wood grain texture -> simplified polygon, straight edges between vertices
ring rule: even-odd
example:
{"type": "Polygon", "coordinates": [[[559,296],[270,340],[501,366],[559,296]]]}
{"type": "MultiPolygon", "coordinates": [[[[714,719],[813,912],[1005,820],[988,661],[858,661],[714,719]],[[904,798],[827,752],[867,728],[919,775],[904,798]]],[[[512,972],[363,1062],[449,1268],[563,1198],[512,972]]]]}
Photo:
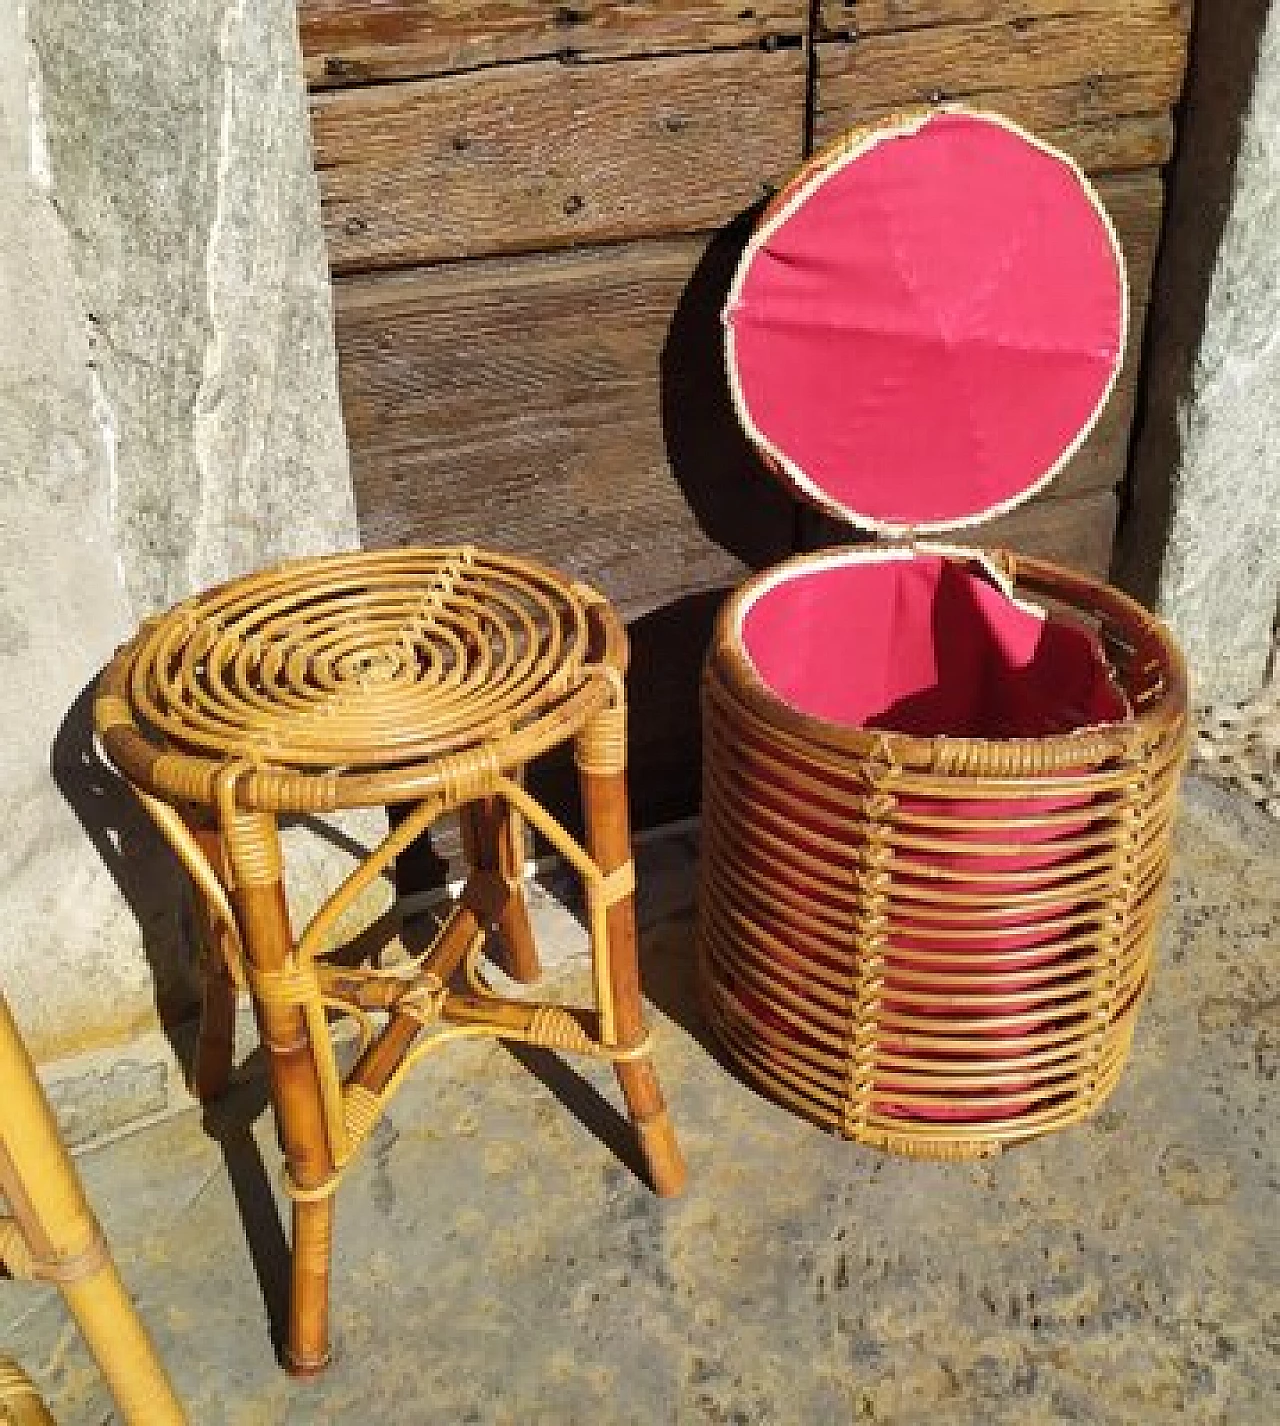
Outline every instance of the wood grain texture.
{"type": "Polygon", "coordinates": [[[540,62],[446,78],[325,93],[312,97],[313,133],[331,267],[336,274],[468,257],[556,248],[581,243],[709,230],[730,220],[799,162],[803,140],[807,58],[799,51],[708,53],[588,66],[540,62]]]}
{"type": "MultiPolygon", "coordinates": [[[[793,523],[790,504],[746,447],[729,406],[722,370],[718,314],[741,240],[741,231],[713,242],[673,240],[350,279],[336,286],[342,388],[363,539],[368,546],[466,540],[526,551],[601,586],[629,617],[651,610],[671,598],[726,583],[788,551],[793,523]]],[[[1127,365],[1112,400],[1089,441],[1056,480],[1044,503],[1113,490],[1123,480],[1145,311],[1135,311],[1127,365]]]]}
{"type": "Polygon", "coordinates": [[[1108,404],[1083,447],[1054,479],[1043,498],[1060,500],[1099,490],[1116,491],[1124,479],[1137,392],[1146,310],[1141,308],[1132,312],[1125,363],[1108,404]]]}
{"type": "Polygon", "coordinates": [[[682,593],[724,583],[787,552],[793,535],[790,506],[753,458],[730,410],[721,369],[719,312],[742,238],[740,230],[713,240],[672,240],[351,279],[335,285],[341,385],[363,541],[371,546],[460,539],[521,550],[599,585],[630,616],[682,593]]]}
{"type": "Polygon", "coordinates": [[[1112,23],[1119,12],[1149,17],[1154,23],[1171,25],[1185,33],[1190,28],[1193,0],[819,0],[819,32],[849,32],[872,34],[958,23],[1024,23],[1035,18],[1074,15],[1085,17],[1097,27],[1112,23]]]}
{"type": "Polygon", "coordinates": [[[1163,211],[1163,181],[1158,171],[1146,170],[1133,173],[1094,175],[1095,186],[1115,226],[1125,257],[1130,284],[1130,299],[1135,310],[1145,306],[1158,251],[1163,211]]]}
{"type": "MultiPolygon", "coordinates": [[[[1036,120],[1036,126],[1071,127],[1096,114],[1088,108],[1076,114],[1068,107],[1109,76],[1131,80],[1132,101],[1125,101],[1123,84],[1108,87],[1113,116],[1165,112],[1179,94],[1186,61],[1186,36],[1182,25],[1144,5],[1115,4],[1107,14],[1061,14],[1030,16],[1003,23],[951,24],[863,35],[851,41],[818,47],[819,101],[823,109],[856,108],[867,115],[944,98],[974,98],[1045,89],[1080,87],[1064,95],[1058,111],[1036,120]]],[[[1024,111],[1034,118],[1030,100],[1023,99],[1024,111]]]]}
{"type": "MultiPolygon", "coordinates": [[[[1000,112],[1072,156],[1087,172],[1124,171],[1163,165],[1172,153],[1173,131],[1167,75],[1103,76],[1056,87],[995,90],[967,96],[954,93],[940,83],[930,93],[941,98],[967,98],[982,108],[1000,112]]],[[[837,139],[844,131],[919,102],[919,93],[928,86],[914,79],[908,89],[888,103],[868,103],[859,65],[850,62],[850,46],[822,44],[817,49],[814,133],[818,147],[837,139]]]]}
{"type": "Polygon", "coordinates": [[[807,33],[810,9],[803,0],[642,0],[574,0],[570,3],[548,3],[544,0],[300,0],[297,9],[307,83],[314,88],[439,75],[496,64],[569,55],[584,60],[660,54],[682,51],[766,46],[807,33]]]}
{"type": "Polygon", "coordinates": [[[1071,498],[1043,497],[973,532],[973,542],[991,548],[1008,548],[1017,552],[1049,559],[1103,580],[1107,578],[1112,555],[1118,509],[1117,499],[1111,491],[1097,491],[1071,498]]]}

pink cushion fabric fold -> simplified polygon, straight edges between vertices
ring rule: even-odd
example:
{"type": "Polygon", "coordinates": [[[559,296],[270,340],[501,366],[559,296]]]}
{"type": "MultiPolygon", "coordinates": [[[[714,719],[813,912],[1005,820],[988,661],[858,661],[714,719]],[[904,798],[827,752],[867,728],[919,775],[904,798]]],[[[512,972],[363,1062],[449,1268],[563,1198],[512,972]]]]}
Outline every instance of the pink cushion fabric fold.
{"type": "Polygon", "coordinates": [[[953,559],[919,553],[908,559],[890,558],[818,565],[783,579],[754,600],[743,619],[742,644],[761,678],[781,698],[802,712],[847,726],[877,728],[913,734],[992,738],[1036,737],[1123,719],[1128,711],[1091,632],[1043,617],[1014,602],[979,572],[953,559]]]}

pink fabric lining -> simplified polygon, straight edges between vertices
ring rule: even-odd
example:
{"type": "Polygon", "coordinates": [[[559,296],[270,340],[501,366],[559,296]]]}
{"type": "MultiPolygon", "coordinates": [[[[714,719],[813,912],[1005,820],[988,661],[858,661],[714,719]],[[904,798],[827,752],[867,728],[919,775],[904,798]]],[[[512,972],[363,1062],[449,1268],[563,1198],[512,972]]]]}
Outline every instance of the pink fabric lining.
{"type": "Polygon", "coordinates": [[[1097,644],[1087,631],[1038,616],[1019,606],[981,574],[952,559],[920,553],[911,557],[815,566],[786,578],[760,595],[745,614],[742,631],[744,648],[762,679],[779,697],[802,712],[847,726],[878,728],[913,734],[992,738],[1035,737],[1122,719],[1128,712],[1097,644]]]}
{"type": "Polygon", "coordinates": [[[999,123],[971,115],[942,113],[915,131],[886,138],[829,176],[751,255],[726,315],[741,404],[755,435],[858,523],[928,527],[965,520],[1016,501],[1051,472],[1093,419],[1115,376],[1124,343],[1123,267],[1107,224],[1070,166],[999,123]]]}
{"type": "MultiPolygon", "coordinates": [[[[840,724],[917,734],[991,738],[1032,737],[1125,719],[1130,713],[1092,633],[1019,607],[975,565],[919,551],[909,558],[856,559],[802,569],[761,593],[745,612],[742,645],[763,681],[792,708],[840,724]]],[[[889,915],[885,968],[885,1012],[937,1023],[937,1036],[968,1047],[928,1049],[887,1034],[880,1047],[936,1061],[941,1086],[950,1067],[1020,1054],[1030,1038],[1054,1029],[1058,995],[1070,995],[1081,964],[1063,942],[1095,922],[1102,909],[1059,878],[1073,860],[1072,842],[1115,813],[1106,796],[1060,792],[1018,799],[898,797],[903,815],[941,815],[953,823],[947,849],[903,853],[951,879],[948,886],[986,907],[980,924],[989,934],[974,943],[975,920],[962,909],[946,918],[916,915],[912,888],[928,897],[933,878],[899,865],[889,915]],[[970,1028],[957,1031],[953,1013],[918,997],[922,976],[966,977],[970,998],[962,1012],[970,1028]],[[1049,893],[1031,918],[1012,898],[1031,889],[1049,893]],[[999,950],[1009,957],[975,984],[984,953],[999,950]],[[1003,894],[1012,897],[1007,911],[998,907],[1003,894]]],[[[883,1072],[874,1106],[878,1114],[934,1121],[1004,1119],[1044,1107],[1052,1069],[1043,1083],[1014,1076],[999,1089],[979,1094],[983,1105],[909,1107],[895,1099],[895,1075],[883,1072]]],[[[738,752],[757,799],[784,813],[769,791],[767,767],[747,738],[738,752]]],[[[796,821],[797,835],[818,834],[842,804],[816,796],[796,821]]],[[[787,1025],[786,1032],[803,1040],[803,1031],[787,1025]]]]}

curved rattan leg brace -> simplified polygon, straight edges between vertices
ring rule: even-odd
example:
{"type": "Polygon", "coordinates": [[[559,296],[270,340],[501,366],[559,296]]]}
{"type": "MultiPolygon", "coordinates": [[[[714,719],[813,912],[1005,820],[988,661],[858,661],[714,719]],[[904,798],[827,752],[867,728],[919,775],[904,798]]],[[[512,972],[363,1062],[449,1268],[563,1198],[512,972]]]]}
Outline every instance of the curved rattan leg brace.
{"type": "MultiPolygon", "coordinates": [[[[191,1077],[191,1089],[203,1104],[222,1096],[228,1086],[233,1058],[235,1021],[239,984],[239,954],[230,928],[222,922],[208,898],[197,887],[196,910],[200,942],[201,1006],[198,1037],[191,1077]]],[[[222,838],[215,826],[192,829],[197,843],[224,886],[228,877],[222,838]]]]}
{"type": "Polygon", "coordinates": [[[177,808],[147,793],[135,784],[132,789],[192,879],[198,930],[202,997],[197,1046],[190,1077],[192,1091],[204,1104],[219,1097],[228,1086],[232,1061],[238,991],[244,987],[243,955],[236,918],[226,893],[231,880],[224,838],[207,811],[183,815],[177,808]]]}
{"type": "MultiPolygon", "coordinates": [[[[57,1131],[56,1124],[5,1000],[0,999],[0,1187],[12,1217],[0,1218],[0,1259],[14,1276],[56,1283],[129,1426],[180,1426],[186,1419],[125,1289],[57,1131]]],[[[35,1423],[49,1419],[28,1398],[17,1420],[35,1423]]],[[[0,1409],[4,1406],[3,1388],[19,1394],[20,1380],[0,1374],[0,1409]]]]}

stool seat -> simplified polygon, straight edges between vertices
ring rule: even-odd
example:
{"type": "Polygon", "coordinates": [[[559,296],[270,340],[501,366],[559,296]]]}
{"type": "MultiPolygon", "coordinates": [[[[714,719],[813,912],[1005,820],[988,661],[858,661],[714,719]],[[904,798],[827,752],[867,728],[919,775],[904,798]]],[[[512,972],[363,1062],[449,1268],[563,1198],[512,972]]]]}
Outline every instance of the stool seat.
{"type": "Polygon", "coordinates": [[[242,791],[245,805],[292,812],[374,804],[420,796],[449,772],[430,765],[484,746],[501,767],[517,767],[575,732],[610,695],[608,670],[625,665],[626,641],[619,621],[600,595],[530,561],[465,547],[383,551],[291,561],[199,594],[148,623],[103,677],[97,711],[100,731],[116,765],[157,795],[206,799],[229,758],[250,764],[242,791]]]}
{"type": "Polygon", "coordinates": [[[626,779],[625,632],[604,597],[533,562],[469,547],[390,550],[292,561],[202,593],[148,622],[102,673],[93,710],[100,740],[193,879],[204,944],[204,998],[193,1084],[204,1100],[220,1094],[229,1079],[237,990],[250,992],[262,1035],[293,1209],[292,1290],[286,1364],[299,1375],[321,1371],[329,1360],[328,1295],[334,1193],[409,1069],[453,1039],[484,1035],[612,1061],[654,1190],[678,1193],[685,1173],[652,1063],[640,996],[626,779]],[[334,947],[335,931],[363,891],[442,815],[459,815],[470,874],[429,947],[393,965],[383,964],[359,938],[334,947]],[[523,889],[525,824],[547,840],[584,882],[595,996],[593,1009],[504,997],[492,988],[478,959],[492,931],[512,978],[531,982],[540,971],[523,889]],[[297,933],[290,921],[278,815],[378,806],[398,808],[392,827],[297,933]],[[586,828],[579,841],[523,786],[524,765],[565,742],[573,745],[586,828]],[[343,1020],[354,1026],[359,1048],[350,1069],[341,1070],[332,1029],[343,1020]]]}

